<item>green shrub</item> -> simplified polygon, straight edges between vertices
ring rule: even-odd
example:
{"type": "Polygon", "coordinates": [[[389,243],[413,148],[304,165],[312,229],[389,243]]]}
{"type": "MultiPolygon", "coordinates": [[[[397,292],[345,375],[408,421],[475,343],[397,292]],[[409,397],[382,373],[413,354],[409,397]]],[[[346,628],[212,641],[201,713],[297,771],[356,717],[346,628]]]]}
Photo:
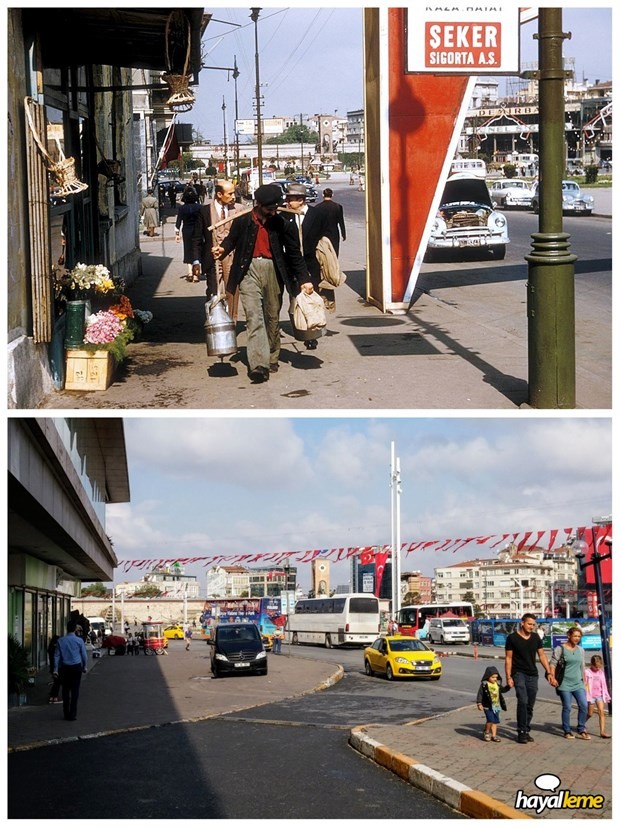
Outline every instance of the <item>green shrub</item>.
{"type": "Polygon", "coordinates": [[[505,178],[511,179],[515,177],[517,173],[517,168],[515,164],[510,163],[506,163],[503,167],[503,171],[505,178]]]}
{"type": "Polygon", "coordinates": [[[596,183],[598,175],[598,166],[594,164],[585,167],[585,184],[589,184],[596,183]]]}

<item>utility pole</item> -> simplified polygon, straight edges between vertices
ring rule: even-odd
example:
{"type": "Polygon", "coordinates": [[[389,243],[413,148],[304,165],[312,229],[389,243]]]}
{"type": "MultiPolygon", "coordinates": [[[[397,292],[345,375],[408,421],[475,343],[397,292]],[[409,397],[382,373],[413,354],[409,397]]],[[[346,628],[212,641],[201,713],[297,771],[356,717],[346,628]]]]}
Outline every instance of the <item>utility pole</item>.
{"type": "Polygon", "coordinates": [[[561,42],[571,36],[562,32],[562,10],[558,8],[540,8],[538,28],[540,137],[540,201],[539,232],[532,235],[533,251],[525,257],[528,263],[527,304],[528,326],[528,364],[529,404],[535,408],[574,408],[576,375],[575,352],[575,314],[574,263],[578,258],[569,252],[569,234],[563,232],[562,181],[564,171],[565,137],[564,73],[561,42]]]}
{"type": "Polygon", "coordinates": [[[255,33],[255,63],[256,89],[255,93],[256,101],[257,123],[257,132],[258,176],[259,186],[263,185],[263,164],[262,145],[261,122],[260,91],[259,57],[258,36],[258,20],[261,8],[252,7],[250,17],[254,23],[255,33]]]}
{"type": "Polygon", "coordinates": [[[236,54],[234,57],[234,67],[233,74],[235,94],[235,157],[236,179],[238,185],[240,178],[239,140],[238,125],[239,116],[238,107],[237,81],[239,74],[239,72],[236,61],[236,54]]]}
{"type": "Polygon", "coordinates": [[[223,130],[224,152],[225,176],[227,180],[229,177],[229,167],[228,150],[227,141],[226,118],[226,108],[225,99],[223,95],[222,111],[223,113],[223,130]]]}

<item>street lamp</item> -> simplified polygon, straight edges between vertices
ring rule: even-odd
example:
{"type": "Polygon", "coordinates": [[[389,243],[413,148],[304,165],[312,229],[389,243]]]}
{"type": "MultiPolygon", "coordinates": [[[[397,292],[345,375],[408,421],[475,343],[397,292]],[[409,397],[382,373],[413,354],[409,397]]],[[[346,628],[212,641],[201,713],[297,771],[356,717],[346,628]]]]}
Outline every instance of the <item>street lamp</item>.
{"type": "Polygon", "coordinates": [[[524,594],[523,585],[521,581],[516,578],[512,577],[510,578],[517,584],[519,588],[520,600],[520,614],[522,618],[524,611],[524,594]]]}

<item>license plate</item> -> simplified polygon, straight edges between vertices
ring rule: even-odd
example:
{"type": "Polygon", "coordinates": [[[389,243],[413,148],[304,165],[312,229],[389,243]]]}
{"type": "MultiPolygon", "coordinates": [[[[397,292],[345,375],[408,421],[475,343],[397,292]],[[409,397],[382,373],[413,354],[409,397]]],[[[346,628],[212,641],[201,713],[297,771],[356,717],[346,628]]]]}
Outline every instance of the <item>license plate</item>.
{"type": "Polygon", "coordinates": [[[235,668],[248,668],[250,665],[250,663],[248,662],[240,662],[234,664],[235,668]]]}
{"type": "Polygon", "coordinates": [[[430,668],[430,666],[424,665],[417,665],[415,666],[416,670],[424,671],[428,671],[430,668]]]}
{"type": "Polygon", "coordinates": [[[469,239],[465,239],[465,246],[480,246],[482,241],[478,238],[471,238],[469,239]]]}

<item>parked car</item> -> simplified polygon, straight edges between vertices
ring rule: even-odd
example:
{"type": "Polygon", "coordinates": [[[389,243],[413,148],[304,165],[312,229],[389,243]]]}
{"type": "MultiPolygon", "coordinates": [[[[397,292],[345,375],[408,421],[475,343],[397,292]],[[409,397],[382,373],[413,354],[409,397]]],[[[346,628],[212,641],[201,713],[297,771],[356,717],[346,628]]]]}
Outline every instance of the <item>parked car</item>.
{"type": "Polygon", "coordinates": [[[364,649],[364,665],[366,674],[370,676],[377,674],[384,675],[389,680],[400,677],[420,677],[438,681],[442,672],[442,663],[436,654],[422,641],[411,636],[393,635],[378,637],[372,645],[364,649]]]}
{"type": "Polygon", "coordinates": [[[531,208],[533,192],[531,186],[528,182],[519,179],[497,180],[493,185],[490,191],[491,199],[495,206],[506,209],[511,208],[531,208]]]}
{"type": "Polygon", "coordinates": [[[184,639],[184,629],[182,625],[178,624],[174,624],[164,628],[163,633],[164,638],[169,639],[184,639]]]}
{"type": "Polygon", "coordinates": [[[471,636],[469,626],[463,619],[454,617],[455,618],[431,618],[428,634],[428,641],[433,644],[438,643],[462,643],[466,644],[471,642],[471,636]]]}
{"type": "Polygon", "coordinates": [[[476,249],[488,251],[494,258],[500,260],[505,257],[506,247],[509,241],[506,217],[494,209],[487,185],[482,178],[466,173],[458,173],[448,178],[440,201],[440,205],[431,230],[425,257],[426,261],[435,260],[439,251],[460,251],[476,249]]]}
{"type": "MultiPolygon", "coordinates": [[[[594,209],[594,201],[593,197],[585,195],[581,192],[580,186],[576,182],[569,180],[562,180],[562,209],[564,213],[591,215],[594,209]]],[[[540,182],[536,182],[533,188],[532,207],[537,214],[540,207],[540,182]]]]}
{"type": "Polygon", "coordinates": [[[247,623],[230,623],[217,625],[209,641],[211,652],[211,670],[214,678],[227,674],[235,673],[239,674],[250,673],[266,675],[268,671],[267,656],[259,630],[255,624],[247,623]]]}

